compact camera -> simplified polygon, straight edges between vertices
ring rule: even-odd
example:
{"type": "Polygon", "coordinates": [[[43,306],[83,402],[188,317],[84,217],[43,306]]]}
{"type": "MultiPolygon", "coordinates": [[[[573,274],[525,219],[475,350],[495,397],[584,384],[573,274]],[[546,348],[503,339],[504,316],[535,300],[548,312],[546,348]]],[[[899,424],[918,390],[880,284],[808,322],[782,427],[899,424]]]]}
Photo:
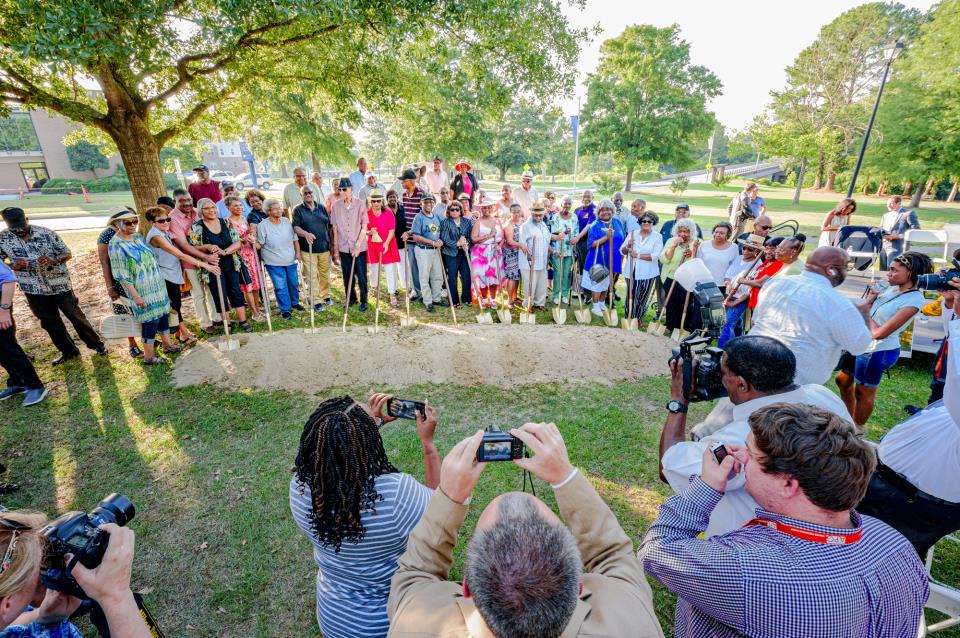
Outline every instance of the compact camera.
{"type": "Polygon", "coordinates": [[[477,451],[476,460],[480,462],[507,461],[522,458],[524,453],[524,443],[519,439],[508,433],[503,432],[494,424],[485,429],[482,442],[477,451]]]}
{"type": "Polygon", "coordinates": [[[683,394],[685,399],[690,402],[697,402],[708,401],[727,396],[727,392],[722,383],[721,359],[724,351],[717,347],[706,346],[697,351],[693,350],[694,346],[704,345],[710,342],[712,338],[695,333],[682,341],[678,347],[672,349],[671,362],[682,358],[683,388],[683,394]],[[695,359],[698,365],[694,376],[694,363],[695,359]]]}
{"type": "Polygon", "coordinates": [[[943,269],[936,273],[919,275],[917,279],[917,288],[925,290],[949,290],[953,288],[948,284],[952,278],[960,278],[960,261],[953,259],[953,270],[943,269]]]}
{"type": "Polygon", "coordinates": [[[110,536],[97,528],[107,522],[123,526],[135,517],[135,507],[126,496],[113,493],[100,502],[89,514],[77,511],[65,513],[42,529],[41,533],[47,540],[47,568],[41,575],[41,581],[47,588],[63,592],[78,598],[87,598],[82,589],[69,572],[77,562],[92,570],[101,564],[110,536]],[[73,559],[69,567],[64,567],[65,554],[73,554],[73,559]]]}

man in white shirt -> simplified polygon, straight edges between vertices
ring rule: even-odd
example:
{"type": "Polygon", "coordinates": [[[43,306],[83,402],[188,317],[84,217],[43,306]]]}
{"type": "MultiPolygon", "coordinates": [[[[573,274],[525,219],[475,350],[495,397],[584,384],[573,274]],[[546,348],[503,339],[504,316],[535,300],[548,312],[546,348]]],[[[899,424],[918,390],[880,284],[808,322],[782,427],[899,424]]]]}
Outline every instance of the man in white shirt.
{"type": "Polygon", "coordinates": [[[621,224],[626,228],[631,217],[631,209],[626,208],[624,205],[624,198],[622,192],[615,192],[612,197],[612,200],[615,206],[614,217],[620,220],[621,224]]]}
{"type": "Polygon", "coordinates": [[[441,196],[441,188],[445,187],[449,187],[449,177],[446,171],[442,170],[442,159],[440,155],[435,155],[433,159],[433,168],[427,171],[425,177],[429,192],[437,198],[441,196]]]}
{"type": "MultiPolygon", "coordinates": [[[[750,431],[748,419],[753,412],[768,405],[781,402],[811,404],[829,411],[849,421],[851,417],[839,397],[821,385],[813,384],[798,386],[793,381],[797,363],[792,353],[779,341],[766,337],[743,336],[732,339],[726,344],[721,362],[723,384],[730,400],[722,399],[704,423],[697,426],[692,433],[698,440],[684,441],[688,400],[683,391],[682,365],[680,361],[671,361],[671,399],[667,406],[669,412],[660,439],[661,477],[678,493],[685,491],[691,478],[701,473],[704,452],[716,443],[744,446],[750,431]]],[[[743,476],[739,475],[729,483],[726,493],[712,513],[706,535],[711,536],[724,533],[740,527],[754,517],[757,504],[745,489],[743,476]]]]}
{"type": "Polygon", "coordinates": [[[534,202],[537,202],[540,198],[539,192],[532,186],[533,174],[530,170],[525,170],[521,176],[521,186],[513,191],[513,201],[520,204],[524,220],[529,219],[534,202]]]}
{"type": "Polygon", "coordinates": [[[544,221],[545,207],[542,202],[536,201],[532,206],[530,219],[520,226],[520,242],[526,246],[526,251],[520,250],[518,255],[524,298],[532,301],[534,309],[543,309],[546,303],[547,271],[550,243],[551,239],[559,239],[561,236],[552,236],[548,227],[544,221]],[[530,270],[531,262],[533,266],[532,276],[530,270]]]}
{"type": "Polygon", "coordinates": [[[365,174],[366,183],[360,189],[357,196],[363,206],[367,206],[367,200],[371,192],[375,189],[380,189],[382,193],[387,191],[377,181],[376,175],[374,171],[368,169],[365,174]]]}
{"type": "Polygon", "coordinates": [[[855,355],[864,353],[873,339],[867,323],[870,307],[866,304],[856,304],[834,288],[842,283],[846,277],[848,256],[844,250],[828,246],[816,249],[807,260],[804,273],[793,277],[778,277],[766,282],[760,292],[749,335],[773,337],[785,344],[797,358],[797,384],[815,383],[822,384],[829,380],[843,349],[855,355]]]}
{"type": "MultiPolygon", "coordinates": [[[[283,192],[283,205],[289,217],[292,218],[293,210],[303,202],[301,193],[301,189],[308,184],[305,167],[296,167],[293,172],[294,182],[286,185],[283,192]]],[[[322,201],[321,191],[316,185],[311,183],[310,187],[314,194],[314,200],[318,202],[322,201]]]]}
{"type": "MultiPolygon", "coordinates": [[[[897,530],[911,541],[921,558],[925,559],[929,549],[943,536],[960,529],[960,407],[960,357],[948,357],[944,398],[931,404],[902,423],[893,427],[881,440],[878,450],[878,464],[863,501],[857,506],[857,511],[878,518],[897,530]]],[[[960,347],[960,320],[954,319],[949,324],[948,349],[956,353],[960,347]]],[[[952,297],[955,305],[960,292],[953,290],[943,294],[952,297]]],[[[954,278],[951,285],[960,290],[960,279],[954,278]]]]}

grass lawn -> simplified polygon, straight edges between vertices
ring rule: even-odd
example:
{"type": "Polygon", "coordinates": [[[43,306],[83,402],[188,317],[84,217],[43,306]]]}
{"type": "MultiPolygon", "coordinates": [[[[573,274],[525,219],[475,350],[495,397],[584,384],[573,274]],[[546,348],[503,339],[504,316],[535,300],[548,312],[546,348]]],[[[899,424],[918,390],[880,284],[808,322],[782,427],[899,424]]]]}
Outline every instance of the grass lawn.
{"type": "MultiPolygon", "coordinates": [[[[51,395],[42,405],[22,410],[14,400],[0,405],[0,451],[23,489],[3,503],[10,508],[29,507],[53,514],[69,509],[89,509],[110,491],[126,493],[136,504],[137,557],[133,579],[168,636],[316,636],[314,579],[316,572],[309,544],[292,522],[287,504],[287,488],[303,422],[322,397],[279,391],[230,391],[211,386],[173,389],[167,369],[147,369],[129,359],[118,347],[108,359],[87,357],[57,368],[50,366],[55,350],[46,343],[33,350],[41,377],[48,381],[51,395]]],[[[563,432],[572,460],[589,476],[637,545],[670,490],[657,479],[657,442],[669,393],[666,376],[610,386],[527,385],[520,376],[509,387],[449,387],[418,379],[405,388],[350,387],[328,392],[325,397],[344,392],[358,398],[375,389],[393,391],[407,398],[429,398],[439,411],[437,443],[442,455],[459,440],[489,423],[505,427],[529,420],[555,421],[563,432]]],[[[902,404],[924,402],[929,378],[929,356],[900,362],[883,384],[868,434],[874,440],[903,417],[902,404]]],[[[397,467],[423,479],[423,469],[413,423],[400,421],[385,427],[384,438],[389,456],[397,467]]],[[[462,537],[468,538],[484,505],[497,493],[521,488],[521,473],[510,464],[492,464],[482,477],[462,537]]],[[[936,575],[949,582],[960,582],[960,550],[942,546],[936,566],[936,575]]],[[[668,635],[672,623],[674,598],[655,583],[656,610],[668,635]]],[[[537,493],[555,507],[549,488],[537,481],[537,493]]],[[[456,552],[453,577],[459,577],[465,543],[456,552]]],[[[301,328],[307,324],[302,316],[274,327],[301,328]]],[[[701,404],[692,408],[691,424],[704,415],[709,406],[701,404]]],[[[321,323],[337,323],[340,317],[322,312],[321,323]]],[[[448,310],[429,315],[433,321],[446,320],[448,310]]],[[[960,638],[956,629],[938,635],[960,638]]],[[[64,235],[71,245],[79,233],[64,235]]]]}

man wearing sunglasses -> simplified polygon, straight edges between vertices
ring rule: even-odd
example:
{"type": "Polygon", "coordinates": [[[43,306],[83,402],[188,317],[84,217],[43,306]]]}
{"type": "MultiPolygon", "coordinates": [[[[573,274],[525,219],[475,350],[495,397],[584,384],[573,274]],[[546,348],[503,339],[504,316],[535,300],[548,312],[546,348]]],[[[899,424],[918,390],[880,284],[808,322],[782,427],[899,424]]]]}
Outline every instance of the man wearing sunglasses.
{"type": "Polygon", "coordinates": [[[100,355],[109,354],[105,344],[85,316],[73,291],[68,271],[65,264],[72,256],[69,249],[54,231],[38,226],[31,226],[23,210],[15,207],[9,207],[0,212],[8,228],[0,233],[0,260],[7,261],[13,271],[30,308],[61,354],[52,364],[57,365],[78,357],[80,352],[64,325],[60,313],[67,317],[86,346],[100,355]]]}
{"type": "Polygon", "coordinates": [[[771,218],[765,214],[757,217],[753,222],[753,227],[751,231],[741,233],[737,238],[738,243],[742,244],[744,242],[749,240],[750,235],[755,235],[766,239],[769,235],[773,228],[773,223],[771,218]]]}

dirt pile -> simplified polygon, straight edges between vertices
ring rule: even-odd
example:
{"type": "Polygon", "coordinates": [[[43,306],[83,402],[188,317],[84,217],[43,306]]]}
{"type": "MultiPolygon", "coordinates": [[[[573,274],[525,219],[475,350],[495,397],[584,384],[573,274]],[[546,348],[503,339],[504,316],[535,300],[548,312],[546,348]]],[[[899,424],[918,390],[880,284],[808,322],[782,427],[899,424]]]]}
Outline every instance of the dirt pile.
{"type": "Polygon", "coordinates": [[[375,335],[360,327],[343,332],[333,327],[313,335],[295,331],[240,336],[241,349],[220,353],[214,340],[198,345],[177,359],[172,378],[177,388],[207,382],[233,388],[284,389],[316,393],[332,387],[374,385],[396,388],[422,383],[435,383],[503,385],[560,381],[575,383],[629,381],[652,375],[663,375],[672,342],[660,337],[599,327],[543,325],[529,326],[483,326],[474,324],[461,326],[422,325],[412,330],[384,329],[375,335]]]}

